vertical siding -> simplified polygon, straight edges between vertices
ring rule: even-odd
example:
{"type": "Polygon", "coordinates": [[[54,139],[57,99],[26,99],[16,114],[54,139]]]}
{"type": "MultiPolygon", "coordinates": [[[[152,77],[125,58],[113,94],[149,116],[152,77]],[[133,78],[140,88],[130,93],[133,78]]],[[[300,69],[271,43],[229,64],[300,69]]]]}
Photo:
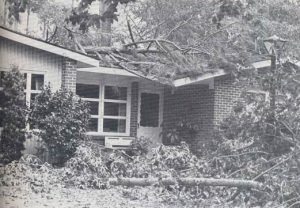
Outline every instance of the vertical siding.
{"type": "MultiPolygon", "coordinates": [[[[6,71],[10,70],[12,65],[18,66],[19,70],[24,72],[39,73],[43,73],[45,76],[45,84],[51,83],[50,84],[53,90],[57,90],[61,87],[62,67],[62,57],[40,50],[27,46],[5,39],[0,36],[0,71],[6,71]]],[[[42,160],[46,161],[48,160],[48,156],[47,152],[41,154],[37,152],[38,149],[41,145],[40,141],[35,137],[29,138],[24,142],[25,149],[22,154],[35,154],[39,156],[42,160]]]]}
{"type": "Polygon", "coordinates": [[[52,88],[56,90],[60,88],[61,84],[62,57],[40,50],[29,47],[0,37],[0,71],[5,71],[10,69],[12,65],[18,66],[21,71],[38,72],[45,73],[45,82],[46,84],[50,83],[52,88]]]}

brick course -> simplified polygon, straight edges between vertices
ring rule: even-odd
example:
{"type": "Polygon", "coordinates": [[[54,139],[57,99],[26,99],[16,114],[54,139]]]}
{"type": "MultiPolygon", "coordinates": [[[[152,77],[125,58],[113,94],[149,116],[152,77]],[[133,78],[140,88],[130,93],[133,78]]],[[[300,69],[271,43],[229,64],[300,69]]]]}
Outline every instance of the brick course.
{"type": "Polygon", "coordinates": [[[204,85],[198,84],[180,87],[178,88],[172,93],[172,89],[168,88],[165,88],[164,105],[164,112],[163,116],[164,124],[164,130],[173,129],[180,120],[185,120],[198,126],[198,133],[194,147],[196,147],[209,141],[213,134],[214,130],[221,120],[225,118],[231,111],[237,100],[238,100],[243,89],[241,86],[235,84],[233,79],[229,74],[224,76],[218,77],[214,80],[214,89],[209,89],[209,85],[204,85]]]}
{"type": "Polygon", "coordinates": [[[63,60],[62,69],[62,87],[67,89],[70,90],[75,93],[76,92],[76,88],[77,70],[76,72],[77,66],[77,61],[68,58],[64,58],[63,60]]]}
{"type": "Polygon", "coordinates": [[[201,85],[192,85],[181,87],[177,89],[172,93],[172,90],[169,88],[165,88],[164,97],[164,115],[163,113],[164,121],[164,130],[174,128],[179,121],[184,120],[189,122],[194,125],[197,125],[198,129],[198,132],[196,143],[209,137],[213,128],[213,124],[214,114],[213,110],[214,97],[213,90],[209,89],[208,85],[201,85]]]}
{"type": "Polygon", "coordinates": [[[230,75],[226,75],[219,77],[215,78],[214,83],[214,126],[218,125],[224,118],[226,118],[231,111],[236,102],[240,97],[241,93],[243,89],[242,85],[235,84],[234,81],[233,77],[230,75]]]}

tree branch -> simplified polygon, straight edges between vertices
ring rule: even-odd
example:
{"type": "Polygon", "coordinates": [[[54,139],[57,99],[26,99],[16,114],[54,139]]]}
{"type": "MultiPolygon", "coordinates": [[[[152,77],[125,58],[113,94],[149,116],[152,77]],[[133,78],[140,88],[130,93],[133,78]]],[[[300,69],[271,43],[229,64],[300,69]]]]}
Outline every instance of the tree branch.
{"type": "Polygon", "coordinates": [[[46,42],[51,42],[53,39],[57,32],[58,28],[59,27],[55,26],[55,29],[53,33],[50,37],[49,39],[48,36],[47,34],[46,42]]]}
{"type": "MultiPolygon", "coordinates": [[[[132,31],[129,20],[127,18],[127,25],[130,36],[131,39],[133,43],[135,43],[135,42],[132,31]]],[[[136,49],[137,47],[137,45],[135,44],[134,45],[136,49]]]]}
{"type": "Polygon", "coordinates": [[[277,167],[291,159],[293,155],[291,154],[289,157],[282,161],[276,164],[270,168],[264,171],[252,179],[254,181],[258,179],[262,176],[271,171],[277,167]]]}
{"type": "Polygon", "coordinates": [[[168,32],[169,33],[165,36],[163,37],[166,39],[175,31],[181,27],[185,25],[191,20],[193,19],[193,14],[191,17],[186,20],[181,22],[178,24],[168,32]]]}
{"type": "Polygon", "coordinates": [[[250,188],[262,189],[262,184],[257,182],[248,180],[229,179],[225,179],[203,178],[165,178],[161,179],[157,178],[110,178],[108,182],[112,185],[131,186],[150,186],[157,183],[161,183],[164,185],[174,185],[178,183],[185,186],[222,186],[231,187],[250,188]]]}
{"type": "Polygon", "coordinates": [[[224,31],[226,29],[234,24],[238,23],[239,22],[234,22],[232,23],[231,23],[225,26],[219,30],[212,33],[205,37],[204,38],[202,41],[205,42],[206,41],[213,36],[219,33],[224,31]]]}

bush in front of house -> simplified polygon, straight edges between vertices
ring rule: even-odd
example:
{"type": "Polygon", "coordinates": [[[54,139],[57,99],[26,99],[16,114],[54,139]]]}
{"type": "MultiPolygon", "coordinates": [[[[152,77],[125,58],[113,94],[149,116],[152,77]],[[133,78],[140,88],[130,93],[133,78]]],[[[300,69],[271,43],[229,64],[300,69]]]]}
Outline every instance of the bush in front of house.
{"type": "Polygon", "coordinates": [[[145,155],[149,153],[151,149],[152,142],[150,138],[144,137],[143,136],[135,139],[131,142],[131,149],[130,153],[132,153],[134,155],[145,155]]]}
{"type": "Polygon", "coordinates": [[[3,88],[0,92],[1,124],[2,129],[1,133],[0,148],[0,163],[8,163],[14,160],[18,160],[21,156],[21,152],[24,148],[25,134],[25,128],[26,118],[28,114],[28,109],[26,103],[24,92],[24,86],[25,80],[23,75],[18,71],[17,67],[13,67],[10,72],[5,72],[3,77],[1,77],[1,80],[3,88]]]}
{"type": "Polygon", "coordinates": [[[86,141],[81,144],[77,149],[75,153],[74,157],[67,161],[64,170],[61,175],[62,179],[66,186],[71,186],[79,188],[90,188],[99,189],[106,188],[106,181],[105,179],[109,177],[109,170],[106,164],[107,162],[105,159],[105,154],[102,150],[101,146],[96,143],[90,141],[86,141]]]}
{"type": "Polygon", "coordinates": [[[36,98],[33,104],[30,119],[31,128],[40,129],[36,133],[44,142],[49,153],[51,162],[55,165],[61,166],[69,159],[73,156],[80,142],[85,139],[85,134],[89,116],[89,108],[87,103],[82,100],[72,92],[65,89],[61,89],[53,93],[52,94],[51,89],[48,85],[36,98]]]}

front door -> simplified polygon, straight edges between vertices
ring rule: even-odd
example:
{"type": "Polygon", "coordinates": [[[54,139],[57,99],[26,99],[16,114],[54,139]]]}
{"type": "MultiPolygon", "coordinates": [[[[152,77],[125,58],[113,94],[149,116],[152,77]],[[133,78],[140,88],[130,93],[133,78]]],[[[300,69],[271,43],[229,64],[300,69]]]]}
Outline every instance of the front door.
{"type": "Polygon", "coordinates": [[[158,90],[151,90],[141,89],[140,91],[139,102],[139,110],[138,129],[137,136],[139,137],[144,136],[142,137],[150,138],[153,142],[154,145],[159,144],[161,143],[161,139],[160,134],[162,130],[161,123],[162,125],[162,93],[158,90]]]}

